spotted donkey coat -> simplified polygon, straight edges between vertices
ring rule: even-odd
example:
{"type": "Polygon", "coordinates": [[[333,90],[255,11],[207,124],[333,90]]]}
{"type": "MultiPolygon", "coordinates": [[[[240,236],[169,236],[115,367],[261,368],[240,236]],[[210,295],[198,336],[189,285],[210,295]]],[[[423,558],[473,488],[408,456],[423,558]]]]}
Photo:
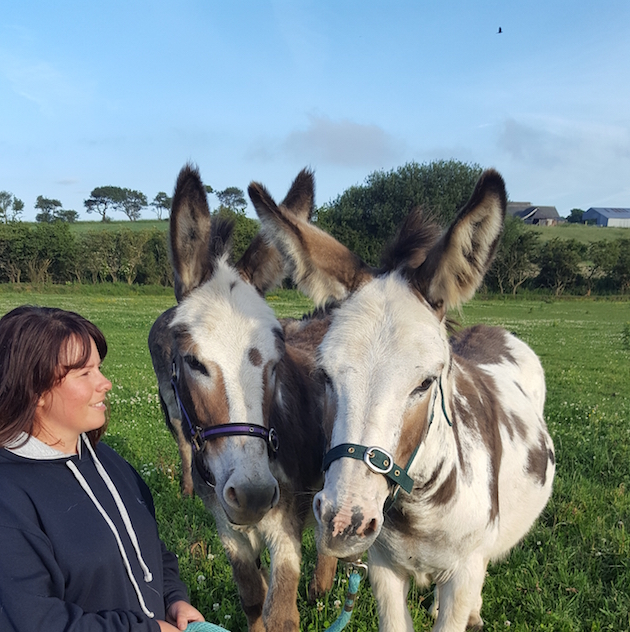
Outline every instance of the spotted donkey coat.
{"type": "Polygon", "coordinates": [[[410,576],[421,584],[436,583],[435,630],[454,632],[481,627],[481,591],[488,562],[506,554],[525,535],[550,498],[555,469],[554,447],[543,419],[545,384],[541,363],[529,347],[502,328],[475,326],[448,339],[445,312],[472,297],[490,264],[501,233],[506,205],[505,185],[497,172],[485,171],[469,201],[443,236],[416,211],[407,218],[379,270],[372,269],[332,238],[300,217],[274,205],[256,206],[265,230],[290,263],[295,282],[320,305],[333,299],[341,302],[319,349],[319,365],[328,382],[324,424],[332,456],[366,453],[362,460],[341,457],[330,461],[323,490],[314,497],[319,552],[340,557],[357,556],[369,548],[370,579],[378,606],[381,631],[414,630],[406,604],[410,576]],[[409,493],[400,490],[378,470],[389,469],[398,477],[407,467],[410,478],[409,493]]]}
{"type": "MultiPolygon", "coordinates": [[[[235,267],[228,263],[231,226],[210,219],[205,190],[197,170],[187,165],[179,174],[171,214],[171,245],[177,305],[160,316],[150,330],[149,345],[166,419],[178,443],[182,460],[184,492],[192,493],[192,486],[212,513],[229,560],[251,632],[298,631],[297,591],[300,571],[302,534],[315,491],[322,485],[321,462],[325,442],[321,426],[324,385],[314,377],[314,352],[327,326],[322,318],[297,322],[285,321],[285,332],[262,296],[282,278],[283,266],[278,252],[258,235],[235,267]],[[280,445],[275,455],[265,440],[249,436],[226,436],[205,442],[195,454],[191,448],[191,431],[184,415],[203,431],[221,424],[254,424],[275,430],[280,445]],[[271,564],[269,577],[260,569],[260,553],[264,545],[269,549],[271,564]],[[178,402],[172,378],[182,403],[178,402]]],[[[313,177],[309,171],[300,172],[283,203],[288,211],[308,217],[313,207],[313,177]]],[[[308,595],[312,597],[331,588],[337,559],[320,557],[308,595]]]]}

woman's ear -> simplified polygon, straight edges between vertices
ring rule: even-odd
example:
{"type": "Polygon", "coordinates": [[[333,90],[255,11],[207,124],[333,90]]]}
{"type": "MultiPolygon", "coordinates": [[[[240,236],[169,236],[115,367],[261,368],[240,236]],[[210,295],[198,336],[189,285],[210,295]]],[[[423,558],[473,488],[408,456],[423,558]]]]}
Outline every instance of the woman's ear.
{"type": "Polygon", "coordinates": [[[37,408],[39,409],[43,409],[47,408],[50,402],[50,393],[48,392],[40,396],[40,397],[37,403],[37,408]]]}

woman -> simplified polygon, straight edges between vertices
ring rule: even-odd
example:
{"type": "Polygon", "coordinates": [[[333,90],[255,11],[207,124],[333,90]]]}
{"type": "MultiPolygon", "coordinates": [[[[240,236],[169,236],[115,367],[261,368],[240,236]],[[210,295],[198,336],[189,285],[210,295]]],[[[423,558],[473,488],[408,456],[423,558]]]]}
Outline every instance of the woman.
{"type": "Polygon", "coordinates": [[[179,578],[177,559],[159,540],[150,491],[133,468],[110,448],[99,441],[106,427],[106,395],[113,385],[99,370],[107,351],[106,339],[97,327],[79,315],[59,309],[22,306],[0,318],[0,630],[20,632],[148,632],[184,630],[191,621],[203,621],[202,615],[188,603],[186,588],[179,578]]]}

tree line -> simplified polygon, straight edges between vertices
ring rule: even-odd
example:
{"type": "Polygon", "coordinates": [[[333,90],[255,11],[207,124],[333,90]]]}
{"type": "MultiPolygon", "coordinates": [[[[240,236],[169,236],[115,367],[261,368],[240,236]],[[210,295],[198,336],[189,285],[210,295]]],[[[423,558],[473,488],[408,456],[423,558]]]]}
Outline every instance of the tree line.
{"type": "MultiPolygon", "coordinates": [[[[60,201],[38,198],[40,212],[46,216],[33,226],[10,217],[14,206],[20,211],[19,201],[0,192],[0,211],[4,213],[0,227],[0,282],[62,283],[73,282],[85,283],[116,282],[171,285],[172,275],[168,254],[167,231],[156,229],[131,230],[123,228],[112,230],[95,229],[76,234],[70,231],[71,216],[64,216],[60,201]]],[[[332,201],[315,209],[313,221],[372,265],[378,265],[381,251],[407,213],[419,205],[442,226],[447,226],[466,202],[482,170],[479,165],[452,161],[436,161],[423,164],[411,162],[395,170],[374,172],[360,185],[351,187],[332,201]]],[[[572,239],[555,238],[544,242],[518,218],[507,216],[502,238],[493,264],[485,279],[485,291],[515,295],[526,290],[550,292],[557,296],[567,293],[590,294],[627,293],[630,289],[630,230],[628,239],[606,240],[584,244],[572,239]]],[[[230,217],[234,222],[234,259],[242,254],[258,230],[259,223],[245,215],[246,200],[242,191],[234,186],[218,192],[207,186],[208,193],[214,193],[221,203],[212,215],[230,217]]],[[[113,210],[122,210],[131,220],[142,200],[137,192],[115,187],[98,187],[85,202],[106,222],[113,210]]],[[[171,199],[161,191],[153,202],[162,209],[158,217],[170,211],[171,199]]]]}
{"type": "MultiPolygon", "coordinates": [[[[140,219],[143,210],[151,206],[159,221],[168,217],[173,199],[161,190],[150,203],[145,194],[139,191],[115,186],[94,187],[88,199],[84,200],[84,206],[88,214],[97,214],[103,222],[111,221],[111,213],[122,212],[131,222],[140,219]]],[[[37,223],[46,223],[63,222],[72,223],[78,221],[79,215],[78,211],[64,209],[62,201],[38,195],[34,207],[37,212],[35,219],[37,223]]],[[[218,210],[224,209],[234,213],[244,213],[247,204],[243,191],[237,187],[230,187],[216,192],[211,186],[206,185],[207,194],[215,194],[219,201],[218,210]]],[[[0,223],[20,222],[24,209],[24,202],[9,191],[0,191],[0,223]]]]}

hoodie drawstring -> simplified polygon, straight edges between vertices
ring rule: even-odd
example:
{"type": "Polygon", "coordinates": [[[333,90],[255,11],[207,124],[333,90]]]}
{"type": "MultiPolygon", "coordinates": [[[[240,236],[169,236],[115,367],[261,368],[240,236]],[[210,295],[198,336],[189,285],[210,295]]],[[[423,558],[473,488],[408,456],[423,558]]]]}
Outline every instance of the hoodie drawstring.
{"type": "MultiPolygon", "coordinates": [[[[66,464],[108,525],[116,540],[127,573],[137,595],[141,608],[146,615],[152,619],[155,615],[147,607],[137,582],[133,574],[129,560],[118,531],[111,519],[94,494],[88,483],[72,461],[68,460],[66,464]]],[[[111,479],[97,457],[87,437],[82,435],[94,462],[97,470],[113,497],[137,556],[138,561],[144,573],[144,582],[152,582],[152,575],[141,554],[138,541],[127,511],[120,496],[111,479]]]]}

